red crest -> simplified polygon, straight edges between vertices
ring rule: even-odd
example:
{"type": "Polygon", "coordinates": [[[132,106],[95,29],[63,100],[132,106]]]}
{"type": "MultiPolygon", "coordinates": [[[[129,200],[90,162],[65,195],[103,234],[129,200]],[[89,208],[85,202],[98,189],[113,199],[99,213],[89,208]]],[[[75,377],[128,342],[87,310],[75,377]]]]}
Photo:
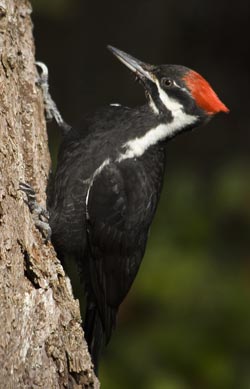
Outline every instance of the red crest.
{"type": "Polygon", "coordinates": [[[186,84],[197,104],[200,108],[204,110],[208,114],[212,115],[219,112],[229,112],[229,110],[222,102],[206,80],[202,76],[196,72],[192,70],[185,74],[184,80],[186,84]]]}

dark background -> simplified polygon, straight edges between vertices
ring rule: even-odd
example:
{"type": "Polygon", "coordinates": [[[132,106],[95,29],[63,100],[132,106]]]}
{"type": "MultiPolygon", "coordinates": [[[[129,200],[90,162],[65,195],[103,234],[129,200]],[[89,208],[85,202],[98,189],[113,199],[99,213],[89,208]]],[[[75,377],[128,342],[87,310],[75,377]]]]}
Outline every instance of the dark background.
{"type": "MultiPolygon", "coordinates": [[[[230,115],[220,114],[205,127],[179,137],[168,145],[167,173],[160,206],[152,228],[146,255],[135,283],[120,311],[118,327],[104,356],[101,367],[100,378],[104,389],[138,389],[250,389],[250,252],[249,248],[250,216],[250,171],[249,68],[249,1],[211,1],[191,0],[183,2],[171,0],[104,1],[64,0],[32,0],[37,59],[45,62],[49,67],[51,92],[66,121],[73,123],[84,113],[103,105],[116,102],[132,106],[142,104],[145,100],[141,87],[135,84],[127,69],[106,50],[106,45],[111,44],[149,63],[177,63],[193,68],[209,80],[221,99],[230,108],[230,115]]],[[[48,127],[52,157],[55,162],[59,138],[57,127],[53,124],[48,127]]]]}

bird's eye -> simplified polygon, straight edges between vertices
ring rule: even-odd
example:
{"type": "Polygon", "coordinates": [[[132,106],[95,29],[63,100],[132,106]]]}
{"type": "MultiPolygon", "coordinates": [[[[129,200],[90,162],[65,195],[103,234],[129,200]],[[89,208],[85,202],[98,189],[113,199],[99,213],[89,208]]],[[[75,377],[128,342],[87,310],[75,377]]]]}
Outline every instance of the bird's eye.
{"type": "Polygon", "coordinates": [[[168,88],[172,86],[173,85],[173,81],[169,78],[165,78],[165,77],[161,79],[161,83],[163,87],[167,87],[168,88]]]}

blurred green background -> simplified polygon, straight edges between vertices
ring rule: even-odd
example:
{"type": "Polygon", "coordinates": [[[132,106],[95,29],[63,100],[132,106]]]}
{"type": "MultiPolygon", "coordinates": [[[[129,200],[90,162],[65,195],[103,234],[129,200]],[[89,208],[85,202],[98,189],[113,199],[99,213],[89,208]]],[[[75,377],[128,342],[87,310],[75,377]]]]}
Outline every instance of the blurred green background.
{"type": "MultiPolygon", "coordinates": [[[[117,328],[103,358],[100,374],[103,389],[250,389],[250,171],[249,68],[249,1],[230,2],[226,1],[192,0],[181,2],[170,0],[105,1],[101,2],[78,0],[32,0],[37,59],[47,62],[50,72],[50,90],[67,122],[73,123],[84,113],[102,105],[117,102],[133,106],[144,102],[143,90],[132,81],[128,71],[106,50],[106,44],[112,44],[145,61],[153,63],[179,63],[197,70],[209,80],[222,100],[231,110],[230,115],[220,115],[205,127],[179,137],[168,145],[167,174],[159,208],[152,228],[148,246],[138,277],[120,311],[117,328]]],[[[53,122],[49,127],[49,137],[52,157],[55,163],[60,136],[53,122]]]]}

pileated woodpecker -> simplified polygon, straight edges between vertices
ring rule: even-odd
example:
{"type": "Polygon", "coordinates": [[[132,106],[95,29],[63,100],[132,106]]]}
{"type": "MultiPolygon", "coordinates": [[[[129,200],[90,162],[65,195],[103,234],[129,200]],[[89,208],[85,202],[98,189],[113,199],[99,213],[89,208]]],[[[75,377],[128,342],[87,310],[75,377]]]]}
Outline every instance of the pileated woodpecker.
{"type": "Polygon", "coordinates": [[[77,260],[81,267],[85,283],[87,304],[84,327],[86,338],[96,372],[100,353],[103,346],[108,343],[115,325],[118,308],[127,294],[136,276],[144,254],[150,227],[158,204],[164,177],[167,142],[176,135],[205,123],[218,112],[228,112],[227,107],[222,103],[206,80],[196,72],[183,66],[175,65],[152,66],[137,59],[116,48],[108,46],[109,50],[137,76],[145,91],[148,103],[140,107],[130,108],[118,105],[112,105],[99,110],[92,115],[86,115],[78,127],[70,129],[66,125],[60,149],[50,209],[50,224],[52,231],[52,241],[60,258],[69,255],[77,260]]]}

